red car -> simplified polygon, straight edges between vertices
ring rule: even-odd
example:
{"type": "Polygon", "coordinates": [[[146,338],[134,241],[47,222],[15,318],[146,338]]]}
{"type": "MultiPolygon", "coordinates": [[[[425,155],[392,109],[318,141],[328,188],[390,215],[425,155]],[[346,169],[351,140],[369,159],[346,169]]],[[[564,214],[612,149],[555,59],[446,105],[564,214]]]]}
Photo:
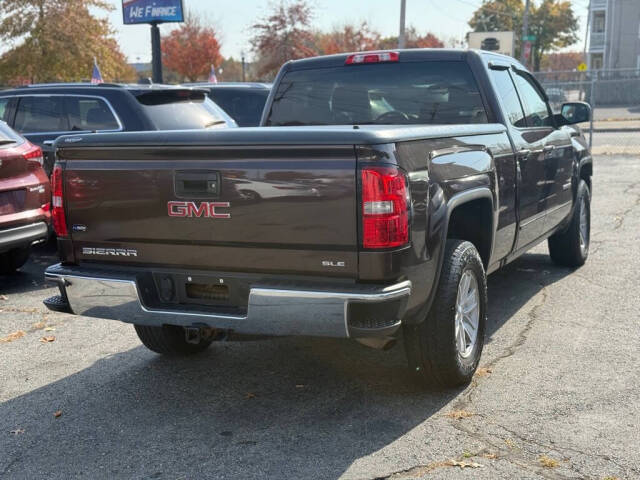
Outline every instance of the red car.
{"type": "Polygon", "coordinates": [[[32,245],[46,240],[49,232],[51,201],[49,180],[42,167],[43,158],[41,149],[20,136],[0,120],[0,274],[12,273],[26,263],[32,245]]]}

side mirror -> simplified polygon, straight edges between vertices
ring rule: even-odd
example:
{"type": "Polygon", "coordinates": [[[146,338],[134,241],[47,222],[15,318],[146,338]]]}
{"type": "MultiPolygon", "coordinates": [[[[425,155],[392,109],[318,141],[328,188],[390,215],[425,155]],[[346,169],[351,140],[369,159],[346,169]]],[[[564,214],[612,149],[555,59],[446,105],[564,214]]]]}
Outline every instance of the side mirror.
{"type": "Polygon", "coordinates": [[[561,115],[566,124],[569,125],[581,123],[590,121],[591,117],[591,108],[589,104],[584,102],[571,102],[562,104],[561,111],[561,115]]]}

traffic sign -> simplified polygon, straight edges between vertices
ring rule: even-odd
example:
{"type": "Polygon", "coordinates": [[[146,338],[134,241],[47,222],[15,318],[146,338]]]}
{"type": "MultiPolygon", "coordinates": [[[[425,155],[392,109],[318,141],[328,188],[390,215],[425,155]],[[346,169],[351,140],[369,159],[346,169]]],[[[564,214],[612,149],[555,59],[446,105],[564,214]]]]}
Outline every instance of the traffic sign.
{"type": "Polygon", "coordinates": [[[534,35],[527,35],[522,37],[522,40],[526,42],[527,41],[531,42],[535,42],[536,38],[536,36],[534,35]]]}
{"type": "Polygon", "coordinates": [[[587,68],[588,68],[586,63],[583,62],[579,64],[577,68],[578,71],[583,72],[587,70],[587,68]]]}

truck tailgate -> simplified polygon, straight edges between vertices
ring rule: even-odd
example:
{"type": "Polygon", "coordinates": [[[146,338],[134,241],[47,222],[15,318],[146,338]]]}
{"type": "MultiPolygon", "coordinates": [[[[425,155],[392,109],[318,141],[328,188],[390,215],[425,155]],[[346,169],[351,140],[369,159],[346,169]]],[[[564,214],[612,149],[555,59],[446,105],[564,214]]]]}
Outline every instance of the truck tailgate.
{"type": "Polygon", "coordinates": [[[260,145],[240,146],[185,146],[147,147],[110,145],[97,148],[75,148],[58,153],[65,164],[64,174],[67,221],[77,260],[164,267],[267,273],[294,273],[355,278],[357,274],[357,226],[356,159],[353,145],[287,146],[260,145]]]}

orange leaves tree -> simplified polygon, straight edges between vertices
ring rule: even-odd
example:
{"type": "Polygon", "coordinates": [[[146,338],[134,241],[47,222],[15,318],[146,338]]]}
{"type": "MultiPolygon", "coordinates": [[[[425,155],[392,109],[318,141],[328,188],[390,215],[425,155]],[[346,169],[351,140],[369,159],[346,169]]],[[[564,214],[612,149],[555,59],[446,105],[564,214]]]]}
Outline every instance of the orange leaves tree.
{"type": "Polygon", "coordinates": [[[194,14],[188,13],[183,24],[162,40],[162,53],[164,66],[191,82],[207,78],[212,64],[217,68],[223,61],[220,51],[221,46],[214,29],[203,25],[194,14]]]}
{"type": "Polygon", "coordinates": [[[254,34],[250,41],[256,58],[258,75],[264,78],[272,78],[277,72],[283,63],[289,60],[308,57],[317,54],[314,35],[311,29],[312,10],[305,0],[297,0],[293,2],[282,1],[274,7],[271,13],[253,25],[254,34]]]}
{"type": "Polygon", "coordinates": [[[316,34],[316,42],[319,53],[324,54],[330,54],[371,50],[379,48],[380,34],[370,28],[365,20],[359,25],[345,25],[339,28],[337,27],[331,31],[326,33],[321,32],[316,34]]]}
{"type": "Polygon", "coordinates": [[[0,58],[0,84],[8,84],[59,81],[79,81],[90,77],[94,57],[97,58],[103,77],[106,81],[130,81],[135,79],[135,72],[126,62],[107,19],[98,18],[91,12],[100,11],[110,11],[115,8],[109,2],[102,0],[1,0],[0,5],[0,43],[9,47],[0,58]]]}

